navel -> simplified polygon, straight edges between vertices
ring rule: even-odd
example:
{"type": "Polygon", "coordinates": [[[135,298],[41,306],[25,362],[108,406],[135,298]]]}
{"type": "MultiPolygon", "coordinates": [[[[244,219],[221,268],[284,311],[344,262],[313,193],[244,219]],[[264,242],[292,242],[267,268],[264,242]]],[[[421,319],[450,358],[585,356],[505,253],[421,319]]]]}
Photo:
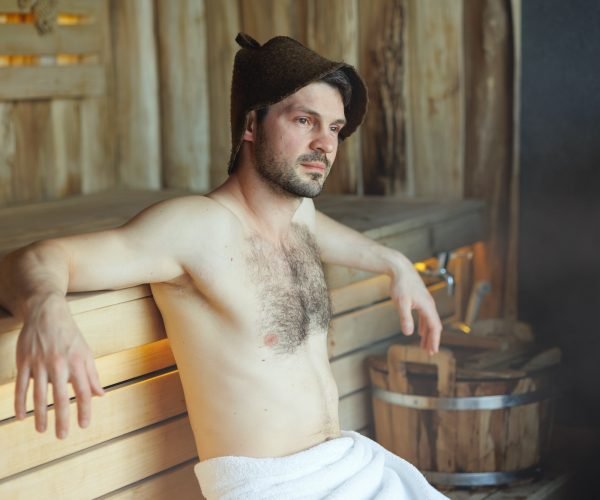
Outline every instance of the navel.
{"type": "Polygon", "coordinates": [[[271,333],[267,333],[263,338],[264,345],[268,347],[273,347],[279,344],[279,337],[277,334],[271,333]]]}

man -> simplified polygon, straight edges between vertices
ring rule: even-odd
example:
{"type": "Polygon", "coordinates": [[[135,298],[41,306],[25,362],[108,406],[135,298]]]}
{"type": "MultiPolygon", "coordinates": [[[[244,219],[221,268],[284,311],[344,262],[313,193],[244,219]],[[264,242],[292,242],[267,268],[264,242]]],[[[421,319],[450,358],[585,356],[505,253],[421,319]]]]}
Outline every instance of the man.
{"type": "Polygon", "coordinates": [[[335,158],[339,141],[351,134],[363,120],[367,102],[365,86],[353,67],[325,59],[288,37],[276,37],[262,46],[246,34],[239,34],[232,84],[232,149],[227,182],[206,196],[186,196],[150,207],[119,229],[40,242],[9,255],[0,267],[0,303],[25,322],[17,344],[16,416],[23,419],[29,380],[33,378],[36,430],[45,431],[48,381],[53,385],[57,437],[64,438],[68,429],[68,382],[76,393],[79,425],[86,428],[90,419],[90,397],[103,394],[90,351],[70,315],[65,300],[66,292],[115,288],[150,282],[156,303],[160,309],[181,376],[189,416],[201,462],[195,469],[206,498],[361,498],[436,498],[440,496],[413,467],[359,434],[339,431],[337,389],[328,364],[326,337],[331,311],[320,261],[345,265],[391,275],[391,295],[398,305],[402,330],[409,335],[414,330],[411,309],[417,309],[422,347],[432,354],[438,350],[441,326],[433,301],[411,264],[402,254],[379,245],[315,211],[311,198],[319,194],[335,158]]]}

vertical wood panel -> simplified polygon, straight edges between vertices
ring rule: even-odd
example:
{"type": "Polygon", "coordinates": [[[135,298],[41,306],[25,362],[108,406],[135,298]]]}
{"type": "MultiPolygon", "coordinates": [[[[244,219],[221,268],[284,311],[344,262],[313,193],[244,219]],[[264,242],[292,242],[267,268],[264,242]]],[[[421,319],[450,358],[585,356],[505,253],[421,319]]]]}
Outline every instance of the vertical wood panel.
{"type": "Polygon", "coordinates": [[[159,0],[156,4],[158,35],[160,82],[163,177],[165,186],[171,188],[185,188],[204,192],[209,186],[210,151],[207,66],[206,47],[207,36],[204,0],[180,0],[176,2],[163,2],[159,0]]]}
{"type": "Polygon", "coordinates": [[[369,109],[362,128],[362,158],[365,194],[410,194],[406,170],[405,141],[404,65],[403,48],[404,12],[404,0],[374,0],[369,2],[359,2],[360,36],[360,69],[369,89],[369,109]]]}
{"type": "Polygon", "coordinates": [[[215,187],[223,182],[227,177],[227,169],[231,145],[230,132],[230,95],[232,68],[235,54],[239,47],[235,40],[237,33],[241,30],[238,6],[238,0],[223,0],[218,2],[210,1],[206,2],[207,54],[207,73],[209,97],[210,125],[210,153],[211,157],[210,174],[210,187],[215,187]]]}
{"type": "Polygon", "coordinates": [[[106,190],[115,186],[117,178],[115,148],[117,136],[117,120],[115,86],[115,73],[113,65],[111,36],[112,28],[109,0],[98,0],[96,15],[96,22],[99,27],[102,44],[100,56],[100,61],[104,68],[106,76],[106,96],[84,98],[81,103],[81,166],[82,184],[81,189],[83,193],[89,193],[106,190]]]}
{"type": "Polygon", "coordinates": [[[486,0],[479,2],[466,2],[464,15],[465,37],[466,85],[468,125],[465,136],[466,145],[465,196],[488,199],[490,236],[486,245],[477,245],[475,280],[485,279],[491,281],[493,291],[486,298],[481,311],[483,317],[502,317],[506,280],[506,263],[508,243],[511,166],[512,119],[511,106],[512,97],[510,25],[508,0],[486,0]]]}
{"type": "Polygon", "coordinates": [[[519,230],[519,203],[520,195],[519,191],[520,179],[520,123],[519,119],[521,112],[521,35],[521,11],[522,7],[521,0],[511,0],[510,7],[512,26],[513,59],[511,64],[512,70],[512,87],[513,91],[512,100],[512,171],[510,191],[510,201],[508,245],[506,268],[506,286],[504,300],[504,317],[517,319],[518,315],[518,264],[519,242],[518,236],[519,230]]]}
{"type": "Polygon", "coordinates": [[[46,199],[57,199],[81,192],[81,164],[80,160],[81,130],[79,100],[69,99],[55,99],[50,102],[50,122],[51,144],[47,145],[45,156],[48,160],[44,172],[44,191],[46,199]]]}
{"type": "Polygon", "coordinates": [[[111,4],[115,44],[113,48],[116,67],[116,107],[118,130],[117,165],[121,184],[128,187],[158,189],[161,185],[160,156],[160,135],[156,41],[154,34],[154,4],[152,0],[114,0],[111,4]]]}
{"type": "Polygon", "coordinates": [[[110,100],[104,97],[98,98],[87,98],[81,101],[81,168],[82,184],[81,189],[82,193],[91,193],[106,190],[115,186],[117,174],[114,147],[116,127],[112,124],[116,123],[116,116],[111,114],[107,108],[110,104],[110,100]]]}
{"type": "Polygon", "coordinates": [[[50,144],[49,134],[51,134],[49,116],[49,101],[31,101],[15,102],[13,115],[16,137],[15,160],[12,172],[12,183],[13,201],[19,203],[36,201],[44,199],[44,170],[45,158],[48,153],[44,146],[50,144]]]}
{"type": "Polygon", "coordinates": [[[450,197],[460,199],[463,195],[464,153],[464,88],[462,26],[463,0],[457,0],[449,2],[437,0],[406,0],[406,34],[407,122],[407,157],[410,173],[414,177],[415,195],[450,197]]]}
{"type": "Polygon", "coordinates": [[[16,149],[16,138],[13,115],[14,104],[6,102],[0,102],[0,207],[12,201],[12,191],[11,187],[12,177],[12,172],[14,168],[16,149]]]}
{"type": "MultiPolygon", "coordinates": [[[[358,5],[357,0],[330,0],[326,2],[312,0],[307,3],[307,46],[327,58],[346,62],[356,67],[358,66],[358,5]]],[[[325,193],[345,193],[352,194],[362,192],[361,143],[360,137],[361,133],[360,129],[342,144],[338,150],[338,155],[325,186],[325,193]]]]}
{"type": "MultiPolygon", "coordinates": [[[[285,35],[296,39],[305,44],[305,26],[303,22],[305,14],[305,1],[293,0],[240,0],[240,6],[242,30],[249,34],[262,44],[274,36],[285,35]]],[[[322,2],[323,7],[330,2],[322,2]]]]}

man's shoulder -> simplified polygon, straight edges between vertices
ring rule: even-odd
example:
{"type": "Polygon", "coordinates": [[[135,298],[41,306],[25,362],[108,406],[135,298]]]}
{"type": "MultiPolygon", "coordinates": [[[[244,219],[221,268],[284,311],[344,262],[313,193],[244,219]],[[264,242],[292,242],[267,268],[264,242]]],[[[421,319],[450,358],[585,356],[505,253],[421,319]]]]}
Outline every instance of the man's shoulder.
{"type": "Polygon", "coordinates": [[[170,218],[181,219],[182,224],[185,221],[191,222],[196,217],[202,217],[202,220],[209,222],[214,220],[218,222],[222,222],[233,217],[232,213],[220,203],[206,195],[185,195],[156,203],[147,209],[149,215],[156,215],[160,214],[170,218]]]}
{"type": "Polygon", "coordinates": [[[224,206],[207,196],[203,195],[186,195],[159,202],[147,208],[135,217],[131,222],[139,227],[145,228],[168,238],[180,238],[189,239],[186,235],[193,238],[209,236],[213,237],[224,236],[229,232],[234,231],[239,223],[236,217],[224,206]]]}

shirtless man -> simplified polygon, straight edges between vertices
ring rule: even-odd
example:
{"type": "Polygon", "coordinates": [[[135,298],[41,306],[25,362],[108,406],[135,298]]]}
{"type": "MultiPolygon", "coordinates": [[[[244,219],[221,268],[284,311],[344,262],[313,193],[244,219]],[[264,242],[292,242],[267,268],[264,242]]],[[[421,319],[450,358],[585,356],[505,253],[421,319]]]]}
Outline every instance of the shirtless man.
{"type": "MultiPolygon", "coordinates": [[[[438,350],[441,326],[433,300],[409,261],[402,254],[377,244],[316,211],[311,198],[319,194],[334,161],[339,141],[349,135],[361,122],[366,108],[366,89],[352,67],[326,60],[287,37],[278,37],[261,46],[247,35],[240,34],[232,87],[232,151],[229,180],[206,196],[186,196],[151,206],[122,227],[112,230],[39,242],[7,256],[0,266],[0,304],[25,322],[17,344],[16,417],[23,420],[28,383],[33,379],[35,426],[42,433],[46,428],[48,382],[52,385],[57,436],[64,439],[68,430],[68,383],[75,388],[79,425],[86,428],[90,421],[91,396],[103,394],[91,352],[71,316],[65,298],[67,292],[122,288],[150,282],[176,360],[200,460],[213,465],[222,457],[289,457],[342,437],[338,416],[338,394],[328,361],[326,337],[331,312],[321,261],[390,275],[392,296],[398,307],[402,332],[410,335],[414,328],[411,310],[417,309],[422,347],[432,354],[438,350]],[[264,72],[276,66],[275,83],[263,80],[253,85],[253,71],[264,72]],[[278,78],[287,72],[299,79],[286,87],[283,97],[278,78]],[[263,98],[244,94],[267,92],[274,97],[265,107],[263,98]],[[322,74],[300,74],[303,66],[317,67],[322,74]]],[[[419,498],[434,498],[437,493],[420,476],[417,488],[419,498]]],[[[198,473],[205,495],[212,496],[212,485],[198,473]]],[[[239,498],[255,498],[247,490],[239,498]]]]}

